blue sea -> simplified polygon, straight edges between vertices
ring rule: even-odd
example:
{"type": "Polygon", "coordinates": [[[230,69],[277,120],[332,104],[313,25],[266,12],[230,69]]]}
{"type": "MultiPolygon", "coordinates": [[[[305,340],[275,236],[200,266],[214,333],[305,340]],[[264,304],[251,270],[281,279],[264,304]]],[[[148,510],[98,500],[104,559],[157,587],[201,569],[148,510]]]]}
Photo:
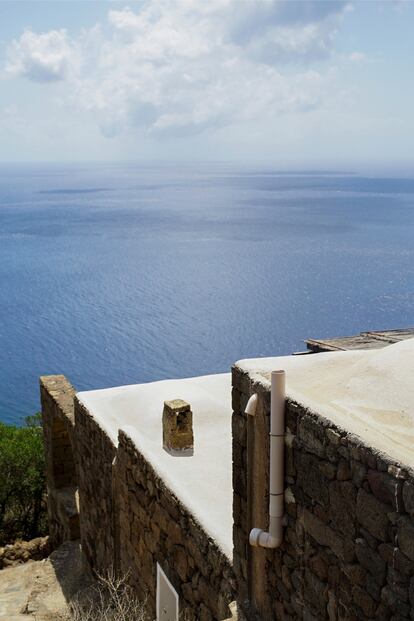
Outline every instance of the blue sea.
{"type": "Polygon", "coordinates": [[[414,178],[306,171],[290,173],[264,168],[210,164],[170,166],[145,166],[137,164],[63,165],[0,166],[0,420],[18,423],[39,408],[38,377],[43,374],[64,373],[79,390],[226,371],[239,358],[278,355],[304,349],[303,339],[353,334],[363,330],[396,328],[414,325],[414,178]]]}

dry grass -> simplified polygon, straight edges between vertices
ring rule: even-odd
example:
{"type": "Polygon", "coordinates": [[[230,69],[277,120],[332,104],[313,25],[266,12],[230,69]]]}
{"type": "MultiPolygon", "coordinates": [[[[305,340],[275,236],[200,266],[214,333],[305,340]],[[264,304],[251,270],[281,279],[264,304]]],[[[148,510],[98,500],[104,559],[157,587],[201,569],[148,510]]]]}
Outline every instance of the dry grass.
{"type": "Polygon", "coordinates": [[[139,601],[127,581],[128,575],[118,576],[112,570],[103,575],[98,574],[94,585],[78,593],[70,603],[68,612],[62,616],[60,621],[149,621],[145,608],[145,602],[139,601]]]}

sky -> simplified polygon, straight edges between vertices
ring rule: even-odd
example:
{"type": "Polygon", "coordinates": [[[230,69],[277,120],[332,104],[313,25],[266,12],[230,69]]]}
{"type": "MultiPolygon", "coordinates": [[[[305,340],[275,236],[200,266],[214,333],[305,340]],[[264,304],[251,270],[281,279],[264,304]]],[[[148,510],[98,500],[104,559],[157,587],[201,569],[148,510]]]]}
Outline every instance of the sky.
{"type": "Polygon", "coordinates": [[[267,162],[285,168],[296,167],[414,169],[414,2],[387,0],[356,1],[234,0],[82,0],[0,0],[0,162],[61,161],[222,161],[267,162]]]}

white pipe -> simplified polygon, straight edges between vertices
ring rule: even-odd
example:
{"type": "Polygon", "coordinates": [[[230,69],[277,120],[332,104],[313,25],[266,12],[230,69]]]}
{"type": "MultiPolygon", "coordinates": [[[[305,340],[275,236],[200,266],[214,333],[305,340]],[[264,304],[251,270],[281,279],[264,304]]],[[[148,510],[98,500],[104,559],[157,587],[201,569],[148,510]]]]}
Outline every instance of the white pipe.
{"type": "Polygon", "coordinates": [[[252,546],[258,546],[268,548],[276,548],[281,545],[283,538],[284,492],[284,466],[285,402],[285,370],[278,370],[271,373],[271,402],[270,425],[270,453],[269,476],[269,531],[266,532],[258,528],[253,528],[250,533],[249,541],[252,546]]]}

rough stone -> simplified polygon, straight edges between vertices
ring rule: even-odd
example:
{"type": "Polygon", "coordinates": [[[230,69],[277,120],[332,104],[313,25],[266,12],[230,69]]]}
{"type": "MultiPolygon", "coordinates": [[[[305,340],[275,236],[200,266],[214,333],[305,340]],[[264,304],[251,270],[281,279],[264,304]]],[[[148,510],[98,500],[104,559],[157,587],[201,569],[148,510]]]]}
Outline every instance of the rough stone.
{"type": "Polygon", "coordinates": [[[305,450],[321,458],[325,457],[324,435],[324,431],[312,420],[310,416],[305,416],[300,419],[298,426],[298,433],[297,435],[298,439],[305,450]]]}
{"type": "Polygon", "coordinates": [[[377,580],[371,575],[367,575],[366,580],[366,589],[368,594],[377,602],[379,602],[381,598],[381,585],[379,585],[377,580]]]}
{"type": "Polygon", "coordinates": [[[330,590],[329,592],[328,590],[328,599],[327,612],[329,621],[336,621],[337,617],[337,603],[336,598],[334,592],[330,590]]]}
{"type": "Polygon", "coordinates": [[[361,539],[357,539],[355,543],[355,550],[357,558],[360,564],[373,575],[379,584],[383,584],[385,578],[386,568],[386,563],[379,555],[368,546],[365,540],[361,539]]]}
{"type": "Polygon", "coordinates": [[[387,537],[388,521],[387,514],[389,511],[389,507],[375,498],[373,495],[366,493],[363,489],[359,489],[357,497],[357,505],[356,509],[358,521],[366,528],[368,532],[381,541],[387,541],[387,537]]]}
{"type": "Polygon", "coordinates": [[[406,518],[401,520],[400,525],[398,531],[398,540],[400,549],[402,553],[412,561],[414,561],[414,524],[406,518]]]}
{"type": "Polygon", "coordinates": [[[166,451],[175,454],[193,454],[194,449],[193,418],[190,404],[180,399],[176,399],[169,401],[165,401],[164,405],[162,421],[163,431],[163,446],[166,451]]]}
{"type": "Polygon", "coordinates": [[[297,482],[312,500],[326,506],[329,500],[328,478],[322,473],[319,460],[312,454],[296,451],[297,482]]]}
{"type": "Polygon", "coordinates": [[[26,562],[30,560],[41,560],[47,557],[50,551],[49,536],[36,538],[30,541],[17,541],[13,544],[8,545],[0,548],[0,570],[4,567],[12,567],[26,562]]]}
{"type": "Polygon", "coordinates": [[[355,518],[356,492],[353,484],[349,481],[334,481],[329,485],[330,507],[330,517],[332,521],[340,531],[353,537],[355,536],[355,518]]]}
{"type": "Polygon", "coordinates": [[[359,586],[355,585],[352,590],[352,594],[355,604],[361,608],[363,612],[366,617],[370,618],[374,617],[376,608],[375,602],[369,594],[363,589],[359,586]]]}
{"type": "Polygon", "coordinates": [[[357,461],[351,460],[351,471],[353,484],[358,488],[362,486],[367,473],[367,469],[364,465],[357,461]]]}
{"type": "Polygon", "coordinates": [[[369,470],[367,474],[367,478],[372,492],[377,499],[383,503],[391,505],[396,511],[400,510],[402,506],[402,482],[397,480],[389,475],[389,474],[372,470],[369,470]]]}
{"type": "Polygon", "coordinates": [[[303,520],[305,529],[319,544],[330,548],[336,556],[345,561],[352,561],[354,557],[354,553],[352,544],[345,540],[332,529],[328,527],[314,515],[312,513],[305,509],[303,513],[303,520]]]}
{"type": "Polygon", "coordinates": [[[382,589],[381,594],[381,598],[386,607],[392,611],[402,616],[407,617],[410,612],[410,608],[408,604],[400,600],[397,596],[395,592],[391,587],[387,585],[382,589]]]}
{"type": "Polygon", "coordinates": [[[405,510],[412,515],[414,512],[414,483],[410,481],[405,481],[403,485],[403,499],[405,510]]]}
{"type": "Polygon", "coordinates": [[[351,477],[351,471],[350,467],[349,462],[344,460],[345,459],[341,459],[338,464],[337,477],[338,481],[346,481],[350,479],[351,477]]]}
{"type": "Polygon", "coordinates": [[[394,568],[398,571],[405,576],[413,575],[414,571],[414,562],[409,560],[401,551],[399,547],[388,544],[380,544],[378,550],[381,557],[390,566],[394,568]]]}

